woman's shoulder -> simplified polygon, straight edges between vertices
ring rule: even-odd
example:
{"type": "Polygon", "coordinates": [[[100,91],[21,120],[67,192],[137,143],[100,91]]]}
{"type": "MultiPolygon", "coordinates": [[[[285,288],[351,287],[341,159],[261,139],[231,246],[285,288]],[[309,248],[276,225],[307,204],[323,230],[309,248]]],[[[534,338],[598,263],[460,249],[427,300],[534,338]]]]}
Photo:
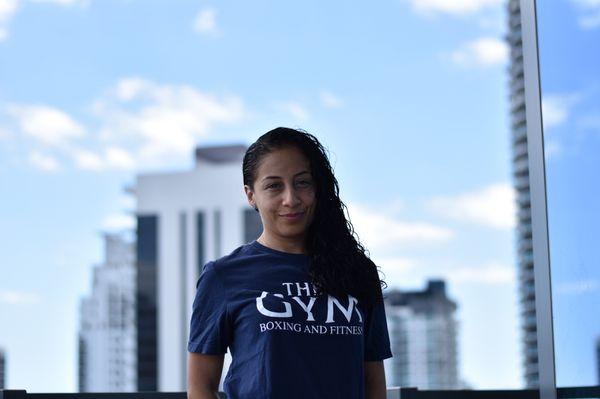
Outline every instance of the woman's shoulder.
{"type": "Polygon", "coordinates": [[[242,262],[246,261],[253,253],[251,243],[247,243],[240,246],[236,248],[228,254],[211,261],[205,264],[203,270],[213,270],[218,273],[222,271],[238,265],[242,262]]]}

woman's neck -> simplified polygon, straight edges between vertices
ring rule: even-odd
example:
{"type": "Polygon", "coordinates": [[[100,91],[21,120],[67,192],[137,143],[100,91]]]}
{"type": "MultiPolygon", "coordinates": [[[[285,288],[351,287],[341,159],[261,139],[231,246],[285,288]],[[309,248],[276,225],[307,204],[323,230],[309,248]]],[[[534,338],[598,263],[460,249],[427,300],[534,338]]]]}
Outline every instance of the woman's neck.
{"type": "Polygon", "coordinates": [[[284,252],[298,254],[306,254],[304,240],[294,239],[282,239],[278,237],[273,237],[263,234],[256,240],[261,244],[269,248],[284,252]]]}

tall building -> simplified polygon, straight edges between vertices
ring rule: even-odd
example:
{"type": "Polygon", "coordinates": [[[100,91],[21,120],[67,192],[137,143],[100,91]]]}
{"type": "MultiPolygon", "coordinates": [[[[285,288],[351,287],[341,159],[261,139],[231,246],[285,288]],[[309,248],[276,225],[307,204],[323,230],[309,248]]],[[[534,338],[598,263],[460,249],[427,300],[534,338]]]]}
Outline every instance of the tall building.
{"type": "Polygon", "coordinates": [[[103,263],[94,267],[92,293],[80,301],[79,358],[79,392],[126,392],[136,391],[136,340],[135,307],[135,272],[133,244],[117,234],[105,234],[105,259],[103,263]]]}
{"type": "Polygon", "coordinates": [[[6,387],[6,356],[4,351],[1,347],[0,350],[0,389],[5,389],[6,387]]]}
{"type": "Polygon", "coordinates": [[[538,386],[538,363],[535,294],[532,236],[530,191],[525,103],[525,93],[520,5],[518,0],[509,0],[508,5],[508,28],[507,40],[511,50],[510,63],[510,102],[512,141],[513,156],[512,157],[514,186],[517,193],[518,220],[517,227],[517,249],[519,300],[521,309],[522,345],[524,367],[525,373],[524,378],[527,387],[534,388],[538,386]]]}
{"type": "Polygon", "coordinates": [[[424,291],[391,291],[385,295],[386,314],[393,358],[385,360],[387,386],[416,387],[423,389],[457,389],[462,387],[458,370],[457,331],[457,323],[454,316],[457,305],[447,297],[444,281],[431,280],[424,291]]]}
{"type": "MultiPolygon", "coordinates": [[[[186,389],[187,379],[187,344],[192,305],[196,289],[196,283],[203,266],[207,261],[221,257],[237,247],[258,237],[261,231],[260,217],[248,204],[244,193],[241,166],[246,147],[242,145],[197,148],[195,154],[195,166],[192,170],[173,173],[146,174],[138,176],[133,191],[137,199],[137,271],[138,391],[182,391],[186,389]]],[[[226,357],[225,370],[230,358],[226,357]]]]}

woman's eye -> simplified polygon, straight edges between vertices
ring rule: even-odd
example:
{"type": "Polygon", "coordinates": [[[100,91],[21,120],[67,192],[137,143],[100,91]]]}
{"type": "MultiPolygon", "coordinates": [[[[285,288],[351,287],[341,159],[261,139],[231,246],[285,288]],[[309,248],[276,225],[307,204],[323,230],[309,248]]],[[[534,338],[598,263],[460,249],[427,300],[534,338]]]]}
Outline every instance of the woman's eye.
{"type": "Polygon", "coordinates": [[[267,184],[266,189],[272,189],[279,188],[280,184],[278,183],[274,183],[272,184],[268,185],[267,184]]]}
{"type": "Polygon", "coordinates": [[[305,186],[309,186],[313,183],[311,181],[307,181],[303,180],[304,181],[299,181],[297,184],[300,186],[307,187],[305,186]]]}

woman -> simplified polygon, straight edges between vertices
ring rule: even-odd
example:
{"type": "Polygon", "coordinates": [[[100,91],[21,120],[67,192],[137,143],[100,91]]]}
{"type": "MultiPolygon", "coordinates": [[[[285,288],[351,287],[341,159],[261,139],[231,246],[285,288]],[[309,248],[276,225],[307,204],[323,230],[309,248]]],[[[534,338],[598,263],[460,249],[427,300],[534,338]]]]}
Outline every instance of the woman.
{"type": "Polygon", "coordinates": [[[379,276],[376,266],[366,255],[344,213],[345,206],[339,197],[339,187],[324,149],[314,135],[287,128],[277,128],[263,135],[247,149],[243,162],[244,188],[250,205],[259,212],[263,225],[263,232],[257,240],[236,249],[229,255],[206,264],[198,282],[191,324],[189,345],[188,398],[215,398],[222,370],[224,354],[229,347],[233,360],[223,387],[229,398],[385,398],[386,391],[383,360],[391,355],[379,276]]]}

